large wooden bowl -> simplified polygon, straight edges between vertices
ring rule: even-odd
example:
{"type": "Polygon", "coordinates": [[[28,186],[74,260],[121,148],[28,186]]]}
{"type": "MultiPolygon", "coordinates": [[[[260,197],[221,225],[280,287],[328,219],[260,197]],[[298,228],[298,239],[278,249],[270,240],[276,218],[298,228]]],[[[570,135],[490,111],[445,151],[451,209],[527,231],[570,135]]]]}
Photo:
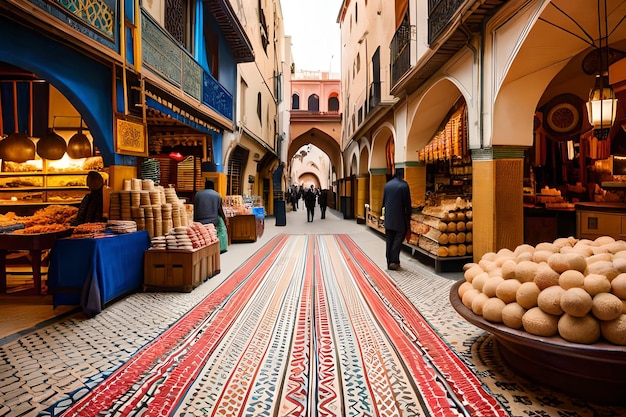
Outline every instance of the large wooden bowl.
{"type": "Polygon", "coordinates": [[[626,405],[626,347],[614,345],[603,341],[590,345],[571,343],[557,336],[551,337],[543,337],[535,336],[522,330],[511,329],[502,324],[489,322],[481,316],[475,314],[463,304],[458,294],[458,288],[464,281],[460,280],[451,287],[450,294],[450,301],[455,310],[468,321],[492,334],[497,342],[501,355],[508,366],[520,375],[564,393],[596,403],[607,405],[626,405]]]}

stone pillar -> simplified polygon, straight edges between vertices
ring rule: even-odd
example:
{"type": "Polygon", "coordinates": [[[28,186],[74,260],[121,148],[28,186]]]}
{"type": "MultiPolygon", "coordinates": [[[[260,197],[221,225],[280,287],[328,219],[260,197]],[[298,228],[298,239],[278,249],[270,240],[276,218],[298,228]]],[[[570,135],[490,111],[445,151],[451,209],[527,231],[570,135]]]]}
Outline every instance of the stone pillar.
{"type": "Polygon", "coordinates": [[[423,205],[426,193],[426,165],[422,162],[407,161],[405,164],[405,171],[404,178],[409,185],[413,207],[423,205]]]}
{"type": "Polygon", "coordinates": [[[478,261],[486,252],[496,252],[503,248],[514,249],[524,242],[523,193],[523,175],[524,149],[520,147],[495,147],[497,148],[472,149],[472,186],[473,226],[473,249],[474,261],[478,261]]]}
{"type": "Polygon", "coordinates": [[[372,213],[378,216],[381,216],[383,193],[383,188],[387,181],[386,176],[386,169],[370,169],[370,209],[372,213]]]}
{"type": "Polygon", "coordinates": [[[109,175],[109,186],[112,191],[119,191],[123,189],[123,183],[125,179],[138,178],[137,166],[110,165],[108,169],[109,175]]]}

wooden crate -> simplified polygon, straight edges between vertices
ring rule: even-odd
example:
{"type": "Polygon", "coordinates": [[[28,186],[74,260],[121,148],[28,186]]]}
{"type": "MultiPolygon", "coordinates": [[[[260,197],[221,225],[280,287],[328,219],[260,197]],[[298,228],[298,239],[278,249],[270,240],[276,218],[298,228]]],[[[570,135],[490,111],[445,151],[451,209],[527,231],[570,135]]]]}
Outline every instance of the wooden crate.
{"type": "Polygon", "coordinates": [[[145,290],[190,292],[209,278],[220,272],[220,257],[219,241],[210,245],[190,251],[182,250],[147,250],[144,255],[144,286],[145,290]]]}

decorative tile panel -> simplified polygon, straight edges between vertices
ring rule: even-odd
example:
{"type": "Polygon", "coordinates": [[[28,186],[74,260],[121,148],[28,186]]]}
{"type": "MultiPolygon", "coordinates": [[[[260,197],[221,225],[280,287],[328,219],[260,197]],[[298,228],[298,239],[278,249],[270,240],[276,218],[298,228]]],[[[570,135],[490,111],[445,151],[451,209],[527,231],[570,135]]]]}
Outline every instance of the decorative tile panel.
{"type": "Polygon", "coordinates": [[[231,94],[208,73],[209,72],[204,71],[202,97],[202,103],[212,108],[229,119],[233,119],[233,99],[231,94]]]}
{"type": "Polygon", "coordinates": [[[182,61],[183,51],[174,41],[167,36],[160,27],[143,14],[142,17],[142,46],[143,44],[142,57],[143,63],[155,70],[167,80],[177,86],[182,86],[182,61]]]}
{"type": "Polygon", "coordinates": [[[183,89],[185,93],[200,101],[202,93],[202,81],[203,69],[193,58],[186,54],[183,54],[183,89]]]}

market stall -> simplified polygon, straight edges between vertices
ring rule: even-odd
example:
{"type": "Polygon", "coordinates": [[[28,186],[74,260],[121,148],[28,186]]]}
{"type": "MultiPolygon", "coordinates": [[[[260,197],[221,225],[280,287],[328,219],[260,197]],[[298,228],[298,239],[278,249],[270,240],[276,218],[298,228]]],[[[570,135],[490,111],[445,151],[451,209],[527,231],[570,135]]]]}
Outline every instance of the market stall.
{"type": "Polygon", "coordinates": [[[229,241],[234,243],[253,242],[263,235],[264,228],[264,209],[261,202],[260,197],[253,197],[245,199],[241,196],[226,196],[223,201],[224,211],[226,215],[229,237],[229,241]]]}
{"type": "Polygon", "coordinates": [[[142,289],[144,276],[143,263],[143,254],[150,246],[149,234],[145,231],[138,231],[133,233],[117,234],[104,234],[91,238],[68,238],[58,240],[50,254],[50,265],[48,271],[48,287],[53,296],[53,305],[80,305],[84,313],[90,316],[99,313],[108,302],[128,293],[142,289]]]}

